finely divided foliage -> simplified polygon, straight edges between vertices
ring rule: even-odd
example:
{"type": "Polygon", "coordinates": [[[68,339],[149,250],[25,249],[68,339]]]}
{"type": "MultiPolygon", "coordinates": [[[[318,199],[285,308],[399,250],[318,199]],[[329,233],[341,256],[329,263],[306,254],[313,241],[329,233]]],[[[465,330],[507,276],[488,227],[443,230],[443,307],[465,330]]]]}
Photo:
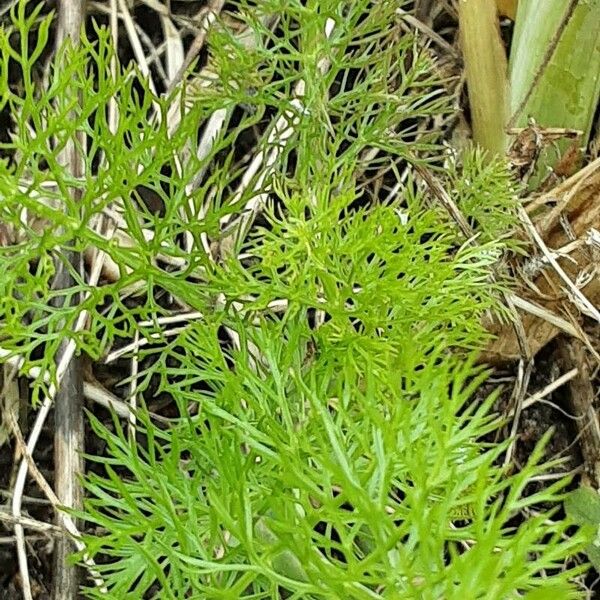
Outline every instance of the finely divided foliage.
{"type": "MultiPolygon", "coordinates": [[[[4,354],[24,357],[23,371],[34,375],[33,400],[45,394],[55,368],[54,357],[64,336],[75,335],[78,349],[97,360],[135,335],[147,342],[138,349],[137,396],[145,402],[162,393],[177,407],[178,416],[165,425],[142,406],[133,437],[116,418],[110,428],[90,414],[94,433],[107,443],[86,480],[87,551],[96,561],[112,598],[424,598],[518,598],[543,590],[562,598],[572,597],[563,563],[582,543],[555,514],[565,480],[532,495],[522,495],[529,479],[542,471],[540,448],[516,476],[499,467],[503,446],[483,443],[500,423],[490,413],[494,397],[475,402],[474,395],[485,377],[470,354],[486,340],[480,321],[489,310],[499,310],[499,277],[491,273],[513,213],[511,183],[502,164],[487,164],[475,155],[465,157],[463,168],[452,167],[455,200],[480,231],[476,242],[461,240],[452,222],[412,179],[409,166],[437,149],[426,119],[447,109],[427,53],[397,26],[396,1],[237,2],[237,14],[249,34],[240,42],[224,25],[212,29],[207,79],[193,79],[171,94],[157,96],[134,66],[111,69],[112,51],[108,34],[98,27],[79,49],[63,48],[52,61],[46,83],[40,83],[38,58],[47,49],[50,20],[20,2],[13,17],[13,29],[0,32],[0,93],[14,120],[11,140],[2,144],[0,221],[13,229],[14,241],[2,247],[0,338],[4,354]],[[115,275],[95,287],[78,277],[66,303],[52,302],[53,260],[60,248],[101,255],[115,275]],[[363,182],[370,160],[389,161],[391,171],[408,168],[394,197],[376,202],[363,182]],[[86,132],[86,177],[75,181],[56,160],[59,150],[76,131],[86,132]],[[166,335],[159,321],[175,306],[198,312],[202,318],[184,320],[177,335],[166,335]],[[264,134],[252,152],[264,154],[261,168],[253,175],[245,153],[258,130],[264,134]],[[154,191],[165,207],[158,217],[138,197],[141,188],[154,191]],[[217,113],[224,123],[209,144],[198,132],[217,113]],[[89,328],[75,333],[74,325],[81,311],[89,310],[89,328]],[[535,507],[526,523],[514,519],[518,510],[535,507]],[[19,69],[20,89],[9,84],[9,71],[19,69]],[[116,129],[109,120],[111,100],[117,107],[116,129]],[[210,258],[209,244],[219,244],[217,260],[210,258]]],[[[88,597],[107,597],[100,588],[89,587],[88,597]]]]}

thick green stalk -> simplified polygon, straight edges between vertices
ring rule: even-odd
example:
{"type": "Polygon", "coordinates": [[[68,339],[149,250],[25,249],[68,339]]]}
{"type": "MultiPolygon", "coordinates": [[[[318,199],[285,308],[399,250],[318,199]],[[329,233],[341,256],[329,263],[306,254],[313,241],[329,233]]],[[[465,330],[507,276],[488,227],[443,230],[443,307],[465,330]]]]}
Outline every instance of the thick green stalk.
{"type": "Polygon", "coordinates": [[[497,10],[495,0],[460,0],[459,5],[460,35],[467,81],[474,141],[491,154],[504,154],[506,139],[504,128],[507,118],[507,61],[499,30],[497,10]]]}

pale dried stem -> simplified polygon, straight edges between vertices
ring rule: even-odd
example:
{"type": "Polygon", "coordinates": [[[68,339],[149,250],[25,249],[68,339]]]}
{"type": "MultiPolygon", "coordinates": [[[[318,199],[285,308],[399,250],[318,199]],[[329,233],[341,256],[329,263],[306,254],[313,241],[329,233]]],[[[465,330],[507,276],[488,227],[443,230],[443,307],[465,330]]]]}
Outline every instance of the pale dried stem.
{"type": "MultiPolygon", "coordinates": [[[[131,440],[135,442],[136,422],[136,412],[138,404],[138,385],[139,365],[138,352],[136,351],[133,355],[131,361],[130,389],[129,396],[129,401],[130,413],[128,419],[128,431],[131,440]]],[[[139,330],[136,330],[134,336],[134,343],[138,348],[140,341],[139,330]]]]}
{"type": "MultiPolygon", "coordinates": [[[[197,158],[202,165],[196,174],[193,181],[186,186],[186,192],[190,198],[189,206],[190,214],[194,214],[194,207],[192,197],[193,192],[197,189],[203,179],[208,167],[207,160],[211,153],[215,143],[225,126],[229,112],[227,109],[218,109],[210,116],[198,145],[197,158]]],[[[206,16],[206,20],[203,24],[203,29],[196,39],[198,47],[189,49],[199,52],[204,41],[204,37],[200,34],[211,26],[224,4],[217,0],[212,4],[212,9],[206,16]]],[[[243,30],[239,36],[240,42],[250,50],[256,45],[257,41],[255,35],[248,35],[248,30],[243,30]]],[[[204,231],[200,236],[204,250],[209,258],[213,258],[208,237],[204,231]]],[[[193,236],[188,232],[185,236],[185,248],[190,253],[193,248],[193,236]]],[[[198,218],[202,219],[209,212],[209,198],[200,209],[198,218]]],[[[274,21],[271,19],[263,18],[265,24],[274,21]]]]}
{"type": "MultiPolygon", "coordinates": [[[[573,368],[556,379],[534,394],[525,399],[522,405],[522,409],[526,409],[543,400],[557,389],[559,388],[573,379],[577,376],[579,372],[577,368],[573,368]]],[[[516,412],[515,407],[506,415],[509,417],[514,417],[516,412]]]]}
{"type": "Polygon", "coordinates": [[[128,36],[136,60],[141,72],[147,80],[150,90],[156,95],[156,89],[146,57],[127,4],[124,0],[117,0],[119,8],[128,36]]]}
{"type": "Polygon", "coordinates": [[[171,93],[182,79],[185,73],[199,54],[204,46],[208,32],[222,10],[225,3],[225,0],[212,0],[207,8],[201,22],[200,29],[193,41],[185,57],[185,59],[174,76],[171,80],[167,89],[167,93],[171,93]]]}
{"type": "MultiPolygon", "coordinates": [[[[15,524],[15,535],[20,572],[24,583],[23,587],[24,599],[32,600],[31,589],[29,579],[23,527],[17,522],[21,515],[22,501],[24,489],[28,471],[33,461],[32,457],[47,417],[67,372],[72,365],[76,344],[71,338],[64,347],[57,363],[55,381],[50,383],[47,394],[36,417],[33,427],[23,451],[23,458],[19,466],[12,499],[12,515],[18,520],[15,524]]],[[[76,538],[74,542],[78,550],[84,550],[84,544],[77,539],[81,537],[77,527],[72,518],[67,514],[61,512],[59,525],[76,538]]],[[[102,268],[104,253],[99,253],[90,275],[89,285],[93,286],[97,284],[102,268]]],[[[90,557],[84,556],[84,563],[88,568],[93,580],[101,590],[105,590],[103,580],[96,570],[90,557]]],[[[86,326],[88,314],[85,310],[80,313],[75,328],[75,332],[80,331],[86,326]]],[[[55,496],[49,498],[55,505],[64,504],[64,500],[55,496]]],[[[13,357],[16,363],[21,366],[23,360],[18,357],[13,357]]],[[[72,550],[67,547],[65,551],[65,560],[72,550]]],[[[75,448],[76,455],[83,448],[75,448]]],[[[7,352],[0,349],[0,353],[6,356],[7,352]]],[[[78,584],[74,590],[77,594],[78,584]]]]}
{"type": "Polygon", "coordinates": [[[504,460],[503,465],[507,466],[511,461],[516,449],[518,431],[526,393],[528,388],[533,366],[533,361],[522,359],[519,360],[516,383],[513,389],[511,401],[513,408],[513,421],[510,433],[510,443],[507,449],[504,460]]]}
{"type": "MultiPolygon", "coordinates": [[[[304,109],[302,98],[304,96],[305,82],[301,80],[296,84],[289,109],[279,116],[267,138],[266,145],[269,150],[260,150],[247,169],[232,199],[232,203],[239,201],[252,184],[252,197],[247,201],[241,214],[234,219],[229,214],[221,219],[221,227],[227,229],[227,236],[222,244],[222,252],[226,255],[231,254],[237,243],[244,238],[252,223],[256,214],[268,197],[271,185],[265,184],[273,172],[273,168],[281,156],[289,140],[294,133],[304,109]]],[[[336,25],[334,19],[328,19],[325,26],[325,37],[330,38],[336,25]]],[[[323,75],[330,68],[330,61],[322,58],[317,67],[323,75]]]]}
{"type": "Polygon", "coordinates": [[[17,523],[23,527],[35,530],[44,533],[49,533],[55,535],[63,535],[66,533],[62,529],[54,525],[46,523],[27,517],[22,516],[17,519],[9,513],[2,510],[0,510],[0,521],[13,524],[13,525],[17,523]]]}
{"type": "Polygon", "coordinates": [[[590,301],[577,287],[558,263],[552,252],[550,252],[546,244],[531,221],[524,209],[520,208],[519,215],[525,228],[537,245],[549,263],[572,294],[575,301],[580,309],[600,323],[600,313],[590,301]]]}

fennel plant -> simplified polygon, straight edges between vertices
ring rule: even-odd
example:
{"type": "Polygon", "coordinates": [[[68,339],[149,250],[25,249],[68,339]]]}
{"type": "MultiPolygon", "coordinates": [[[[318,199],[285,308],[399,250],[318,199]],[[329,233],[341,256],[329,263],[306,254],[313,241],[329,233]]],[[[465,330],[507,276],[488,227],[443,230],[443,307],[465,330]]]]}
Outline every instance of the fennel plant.
{"type": "Polygon", "coordinates": [[[488,336],[480,323],[489,310],[505,317],[499,298],[504,284],[493,273],[498,256],[511,244],[504,235],[514,222],[514,189],[504,163],[469,153],[452,166],[447,181],[455,200],[480,233],[475,245],[461,239],[451,219],[413,176],[411,166],[441,153],[431,117],[450,109],[431,58],[415,37],[397,28],[396,1],[240,1],[236,13],[248,33],[244,43],[223,24],[212,29],[206,79],[192,78],[169,94],[155,93],[134,65],[111,66],[115,58],[107,32],[100,27],[76,49],[64,47],[51,62],[46,84],[40,82],[37,60],[47,47],[52,17],[18,4],[11,28],[1,30],[0,96],[14,123],[10,140],[2,143],[0,220],[15,231],[14,243],[2,246],[0,336],[4,359],[22,357],[21,371],[31,376],[33,404],[46,394],[55,372],[54,357],[64,336],[73,337],[79,351],[101,362],[133,338],[144,341],[121,359],[135,358],[140,369],[127,380],[139,401],[134,434],[115,416],[112,425],[89,413],[93,431],[107,446],[103,456],[88,456],[84,542],[109,592],[90,583],[84,592],[88,598],[226,598],[433,599],[538,597],[541,592],[577,597],[571,582],[580,569],[562,567],[583,541],[557,513],[566,479],[531,494],[525,486],[545,469],[542,444],[518,474],[499,467],[506,444],[488,442],[501,423],[492,410],[496,394],[486,399],[477,394],[486,374],[473,360],[488,336]],[[54,257],[65,247],[111,266],[114,276],[95,285],[77,275],[74,288],[54,292],[51,285],[54,257]],[[76,131],[86,132],[86,177],[73,180],[55,156],[76,131]],[[400,183],[384,198],[369,186],[366,174],[375,161],[400,183]],[[159,393],[176,407],[176,418],[157,420],[148,407],[159,393]],[[153,190],[165,207],[159,216],[140,203],[139,189],[153,190]],[[256,173],[240,148],[259,131],[253,154],[263,159],[256,173]],[[217,113],[223,124],[208,144],[198,131],[217,113]],[[75,325],[83,310],[89,313],[87,329],[75,325]],[[114,128],[109,117],[113,101],[118,119],[114,128]],[[20,90],[9,80],[16,65],[20,90]],[[529,507],[533,516],[524,522],[518,514],[529,507]],[[177,330],[164,322],[167,317],[179,319],[177,330]],[[52,302],[59,292],[71,302],[52,302]],[[75,188],[82,199],[69,201],[75,188]]]}

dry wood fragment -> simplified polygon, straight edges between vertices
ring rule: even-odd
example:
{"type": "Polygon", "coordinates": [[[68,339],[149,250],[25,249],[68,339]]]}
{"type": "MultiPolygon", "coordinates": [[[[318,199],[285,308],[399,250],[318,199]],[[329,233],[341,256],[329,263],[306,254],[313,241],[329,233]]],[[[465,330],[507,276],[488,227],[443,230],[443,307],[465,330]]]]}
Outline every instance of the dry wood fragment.
{"type": "MultiPolygon", "coordinates": [[[[594,243],[594,237],[600,229],[600,160],[596,160],[564,182],[531,203],[527,210],[536,229],[547,247],[553,251],[565,248],[570,249],[567,255],[555,257],[564,272],[594,306],[600,306],[600,279],[596,271],[599,266],[600,250],[594,243]]],[[[559,334],[560,330],[551,320],[539,315],[547,312],[571,323],[581,339],[586,340],[580,326],[582,307],[567,289],[558,273],[548,265],[529,275],[535,262],[529,258],[518,266],[525,280],[516,294],[541,309],[538,315],[522,312],[522,318],[529,345],[533,356],[559,334]]],[[[496,336],[481,357],[484,362],[497,363],[517,359],[520,355],[518,343],[512,326],[495,323],[487,328],[496,336]]]]}
{"type": "Polygon", "coordinates": [[[576,418],[575,422],[577,426],[579,443],[582,453],[585,472],[591,486],[595,489],[600,488],[600,426],[597,412],[595,406],[595,393],[592,385],[585,346],[578,340],[571,338],[558,346],[557,355],[561,370],[577,369],[578,373],[568,384],[568,401],[570,405],[570,411],[576,418]]]}

